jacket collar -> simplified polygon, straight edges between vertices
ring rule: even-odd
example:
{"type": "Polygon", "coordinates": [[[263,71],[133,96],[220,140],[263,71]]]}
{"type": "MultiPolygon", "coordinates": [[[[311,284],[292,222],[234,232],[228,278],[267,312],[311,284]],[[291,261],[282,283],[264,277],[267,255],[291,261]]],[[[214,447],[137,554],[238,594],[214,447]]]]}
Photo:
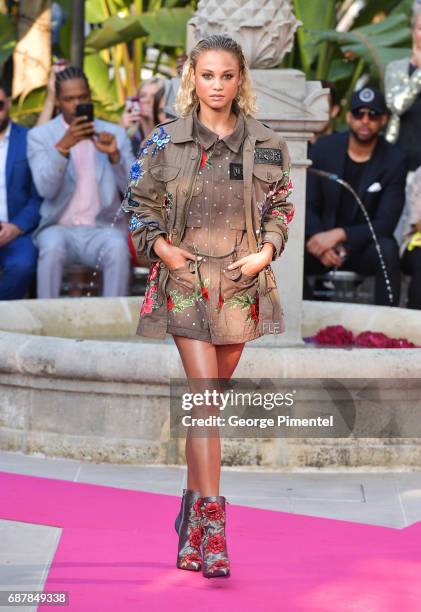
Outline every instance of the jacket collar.
{"type": "MultiPolygon", "coordinates": [[[[185,117],[181,117],[174,122],[174,131],[171,137],[172,142],[176,144],[194,141],[193,111],[197,110],[197,104],[190,114],[185,117]]],[[[249,136],[256,141],[264,141],[272,139],[273,134],[272,130],[253,117],[242,113],[244,118],[246,130],[249,136]]]]}

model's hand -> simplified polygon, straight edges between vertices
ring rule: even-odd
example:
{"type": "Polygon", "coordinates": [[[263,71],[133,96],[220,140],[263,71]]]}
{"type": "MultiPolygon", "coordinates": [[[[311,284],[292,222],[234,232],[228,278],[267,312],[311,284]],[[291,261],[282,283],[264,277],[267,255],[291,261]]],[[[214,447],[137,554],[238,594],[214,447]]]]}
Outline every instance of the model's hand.
{"type": "Polygon", "coordinates": [[[21,229],[15,224],[6,222],[2,222],[0,232],[0,247],[4,246],[10,242],[23,233],[21,229]]]}
{"type": "Polygon", "coordinates": [[[141,115],[140,112],[129,111],[125,110],[122,115],[120,121],[120,125],[126,129],[130,127],[134,127],[139,128],[141,119],[141,115]]]}
{"type": "Polygon", "coordinates": [[[271,263],[273,254],[273,249],[272,245],[269,245],[270,249],[263,249],[258,253],[254,253],[241,258],[228,266],[229,271],[230,270],[240,267],[242,273],[248,276],[253,276],[258,274],[264,268],[271,263]]]}
{"type": "Polygon", "coordinates": [[[338,243],[346,240],[346,234],[342,228],[334,228],[334,229],[314,234],[308,241],[306,245],[307,251],[314,256],[319,259],[324,252],[337,246],[338,243]]]}
{"type": "Polygon", "coordinates": [[[184,266],[186,259],[195,260],[195,256],[188,251],[179,247],[170,244],[163,236],[159,236],[154,242],[153,249],[158,257],[162,260],[166,267],[171,270],[184,266]]]}
{"type": "Polygon", "coordinates": [[[328,249],[323,253],[319,259],[322,264],[326,267],[338,267],[342,265],[343,261],[342,259],[334,249],[328,249]]]}
{"type": "Polygon", "coordinates": [[[88,122],[86,116],[81,117],[76,117],[73,121],[64,135],[55,145],[66,152],[83,139],[93,136],[94,132],[94,122],[88,122]]]}

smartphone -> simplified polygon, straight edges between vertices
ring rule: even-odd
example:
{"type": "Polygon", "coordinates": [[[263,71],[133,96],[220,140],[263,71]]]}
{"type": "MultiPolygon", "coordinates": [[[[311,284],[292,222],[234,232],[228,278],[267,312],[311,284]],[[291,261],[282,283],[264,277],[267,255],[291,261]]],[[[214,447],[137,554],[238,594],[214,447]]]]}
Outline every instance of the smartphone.
{"type": "Polygon", "coordinates": [[[87,117],[87,122],[93,122],[94,120],[94,108],[92,103],[85,103],[83,104],[78,104],[76,108],[76,117],[85,116],[87,117]]]}
{"type": "Polygon", "coordinates": [[[130,112],[139,113],[140,111],[140,101],[139,97],[135,96],[131,96],[126,98],[125,107],[125,111],[130,112]]]}

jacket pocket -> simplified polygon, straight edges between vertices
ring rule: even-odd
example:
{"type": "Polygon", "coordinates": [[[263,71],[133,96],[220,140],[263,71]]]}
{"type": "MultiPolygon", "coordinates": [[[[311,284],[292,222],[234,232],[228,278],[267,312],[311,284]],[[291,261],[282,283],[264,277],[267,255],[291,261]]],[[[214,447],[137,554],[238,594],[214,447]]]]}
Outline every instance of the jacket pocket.
{"type": "Polygon", "coordinates": [[[231,270],[225,269],[221,271],[221,291],[223,299],[229,299],[235,295],[240,294],[254,286],[257,282],[258,276],[257,274],[253,275],[247,275],[241,272],[241,268],[236,268],[231,270]]]}
{"type": "Polygon", "coordinates": [[[269,184],[274,183],[283,179],[283,169],[280,167],[268,164],[259,164],[254,166],[253,171],[253,177],[264,183],[269,184]]]}
{"type": "Polygon", "coordinates": [[[187,260],[187,258],[183,266],[172,269],[168,269],[169,273],[172,283],[185,289],[192,290],[195,286],[195,281],[196,277],[195,273],[191,271],[189,262],[191,261],[193,265],[192,260],[187,260]]]}
{"type": "Polygon", "coordinates": [[[166,183],[166,184],[175,179],[178,175],[180,171],[180,167],[167,164],[159,164],[148,168],[151,174],[155,180],[166,183]]]}

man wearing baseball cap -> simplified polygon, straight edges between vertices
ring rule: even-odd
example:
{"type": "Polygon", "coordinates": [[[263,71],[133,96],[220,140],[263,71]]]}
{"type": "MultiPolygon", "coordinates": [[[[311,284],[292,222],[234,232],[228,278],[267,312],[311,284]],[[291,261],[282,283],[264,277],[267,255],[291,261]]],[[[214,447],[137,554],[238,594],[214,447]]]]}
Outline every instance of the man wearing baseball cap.
{"type": "MultiPolygon", "coordinates": [[[[397,148],[386,141],[381,134],[389,119],[384,95],[376,89],[367,86],[353,93],[346,119],[349,127],[348,131],[321,137],[312,148],[310,154],[314,169],[319,169],[346,181],[358,194],[367,210],[381,249],[393,295],[393,305],[398,305],[400,293],[400,273],[398,245],[393,235],[404,205],[407,168],[407,160],[397,148]]],[[[381,264],[369,226],[352,193],[332,179],[309,173],[307,188],[305,266],[305,275],[321,274],[335,268],[353,271],[363,275],[375,276],[375,304],[390,305],[390,293],[387,288],[381,264]]],[[[305,280],[304,295],[305,299],[312,299],[312,293],[309,283],[305,280]]]]}

